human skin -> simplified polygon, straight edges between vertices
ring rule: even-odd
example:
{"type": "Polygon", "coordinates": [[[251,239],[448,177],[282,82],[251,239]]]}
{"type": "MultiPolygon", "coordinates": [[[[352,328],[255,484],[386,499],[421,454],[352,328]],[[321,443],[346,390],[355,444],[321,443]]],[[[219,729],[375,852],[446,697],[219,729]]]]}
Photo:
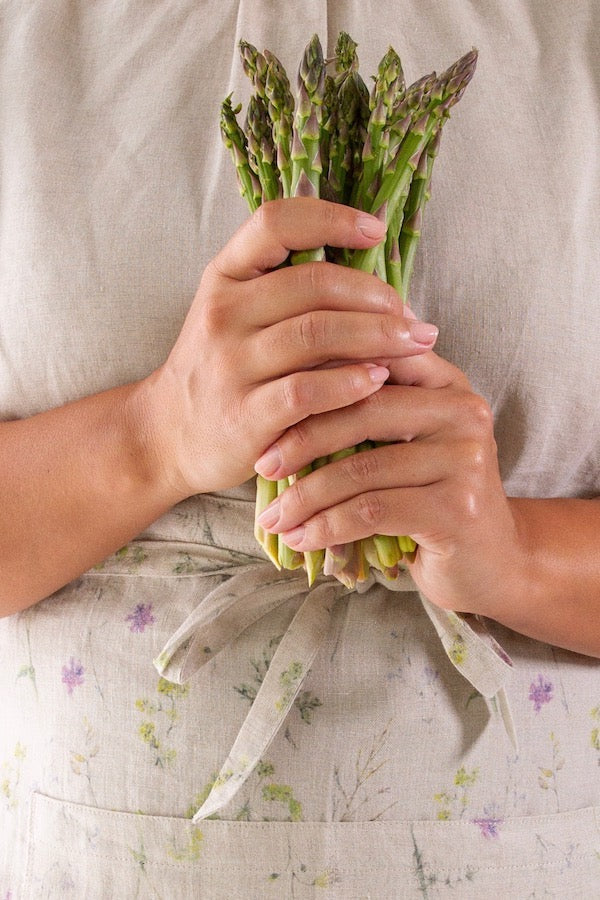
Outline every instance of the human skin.
{"type": "Polygon", "coordinates": [[[389,375],[386,360],[423,353],[433,346],[438,329],[404,316],[404,308],[396,293],[374,276],[323,263],[279,268],[291,249],[300,250],[326,244],[355,248],[371,247],[383,238],[383,228],[375,218],[346,207],[307,198],[266,204],[245,223],[207,267],[180,334],[167,360],[146,378],[22,420],[0,423],[0,616],[13,613],[43,599],[121,547],[178,502],[194,494],[233,487],[254,475],[253,464],[266,447],[303,418],[359,401],[380,388],[389,375]]]}
{"type": "Polygon", "coordinates": [[[523,634],[588,655],[600,656],[600,502],[596,500],[515,498],[506,496],[499,472],[492,415],[487,402],[473,391],[465,375],[431,351],[417,358],[391,361],[389,383],[352,407],[312,416],[288,430],[258,461],[255,469],[268,478],[283,478],[316,458],[369,439],[390,444],[340,460],[297,481],[264,511],[258,522],[268,531],[282,534],[286,544],[299,551],[340,544],[375,534],[410,534],[419,545],[410,573],[426,597],[440,607],[490,617],[523,634]]]}

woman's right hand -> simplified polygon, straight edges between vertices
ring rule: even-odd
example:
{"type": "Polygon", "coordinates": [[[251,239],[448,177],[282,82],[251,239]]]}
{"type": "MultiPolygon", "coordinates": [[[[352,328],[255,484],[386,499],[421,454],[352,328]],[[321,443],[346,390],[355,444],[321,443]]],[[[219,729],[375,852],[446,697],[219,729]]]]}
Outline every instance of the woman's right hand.
{"type": "Polygon", "coordinates": [[[304,198],[269,202],[258,209],[207,267],[180,334],[166,362],[143,383],[144,421],[161,471],[173,493],[181,499],[192,494],[232,487],[252,476],[254,461],[288,428],[308,416],[352,404],[375,392],[387,378],[386,363],[393,358],[423,353],[433,346],[438,330],[404,315],[404,307],[396,292],[375,276],[325,262],[280,267],[291,252],[326,245],[350,248],[368,248],[384,239],[384,228],[374,217],[342,205],[304,198]]]}

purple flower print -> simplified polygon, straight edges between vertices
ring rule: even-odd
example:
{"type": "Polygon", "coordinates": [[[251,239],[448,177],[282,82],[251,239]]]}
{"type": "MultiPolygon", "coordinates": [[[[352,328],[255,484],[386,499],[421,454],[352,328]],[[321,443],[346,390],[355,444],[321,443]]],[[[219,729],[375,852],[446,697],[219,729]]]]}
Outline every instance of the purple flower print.
{"type": "Polygon", "coordinates": [[[499,828],[503,823],[503,819],[490,816],[479,818],[473,820],[473,824],[478,826],[483,837],[487,839],[491,839],[498,838],[499,834],[499,828]]]}
{"type": "Polygon", "coordinates": [[[152,614],[152,604],[142,604],[137,605],[131,613],[126,617],[125,621],[130,622],[130,631],[136,633],[141,633],[145,631],[146,626],[153,624],[156,620],[152,614]]]}
{"type": "Polygon", "coordinates": [[[535,712],[539,713],[543,705],[550,702],[553,697],[553,684],[545,679],[543,675],[539,674],[536,682],[532,682],[530,686],[529,699],[533,702],[535,712]]]}
{"type": "Polygon", "coordinates": [[[74,687],[78,686],[84,683],[84,668],[80,662],[71,657],[69,666],[62,666],[62,681],[67,687],[69,695],[72,695],[74,687]]]}

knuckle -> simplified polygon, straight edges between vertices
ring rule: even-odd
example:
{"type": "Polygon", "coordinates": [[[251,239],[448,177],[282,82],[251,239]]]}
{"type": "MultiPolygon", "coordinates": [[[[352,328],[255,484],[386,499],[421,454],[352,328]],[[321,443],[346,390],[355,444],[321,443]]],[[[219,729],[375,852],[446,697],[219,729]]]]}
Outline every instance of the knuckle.
{"type": "Polygon", "coordinates": [[[367,482],[371,481],[376,474],[379,468],[376,454],[366,450],[365,452],[355,453],[347,459],[347,476],[355,483],[359,485],[363,485],[367,482]]]}
{"type": "Polygon", "coordinates": [[[319,214],[323,221],[328,232],[330,231],[334,231],[339,227],[340,215],[342,211],[342,207],[334,203],[321,203],[319,207],[319,214]]]}
{"type": "Polygon", "coordinates": [[[357,517],[361,524],[366,525],[373,534],[377,529],[377,525],[381,518],[383,509],[383,505],[380,496],[376,493],[368,493],[358,496],[356,503],[356,511],[357,517]]]}
{"type": "Polygon", "coordinates": [[[319,298],[324,294],[326,287],[328,271],[328,267],[324,266],[323,263],[311,262],[302,267],[298,267],[298,271],[305,267],[305,273],[308,280],[308,285],[311,295],[315,298],[319,298]]]}
{"type": "Polygon", "coordinates": [[[382,314],[379,318],[379,323],[380,333],[384,343],[385,350],[396,347],[406,341],[408,335],[408,331],[402,320],[395,316],[382,314]]]}
{"type": "Polygon", "coordinates": [[[248,226],[259,231],[273,232],[278,230],[279,210],[279,206],[278,201],[266,201],[259,206],[253,213],[248,222],[248,226]]]}
{"type": "Polygon", "coordinates": [[[481,395],[475,394],[470,394],[470,411],[471,419],[475,427],[485,433],[490,433],[493,429],[493,414],[490,405],[481,395]]]}
{"type": "Polygon", "coordinates": [[[477,522],[480,514],[480,505],[478,495],[474,490],[464,488],[461,492],[455,507],[459,513],[460,523],[461,528],[477,522]]]}
{"type": "Polygon", "coordinates": [[[296,320],[297,324],[297,339],[301,348],[305,350],[312,350],[320,348],[325,345],[326,335],[326,331],[324,318],[320,312],[314,311],[310,311],[301,316],[296,320]]]}
{"type": "Polygon", "coordinates": [[[304,478],[296,478],[293,482],[283,496],[287,496],[288,503],[293,505],[294,509],[304,509],[309,507],[311,495],[310,490],[310,483],[304,478]]]}
{"type": "Polygon", "coordinates": [[[206,294],[200,308],[200,320],[202,329],[208,336],[221,336],[231,324],[230,309],[230,305],[227,297],[224,291],[220,290],[215,286],[213,290],[206,294]]]}
{"type": "Polygon", "coordinates": [[[463,441],[460,455],[461,459],[461,463],[463,471],[467,471],[472,474],[479,472],[486,466],[487,454],[483,445],[479,440],[473,439],[467,439],[463,441]]]}
{"type": "Polygon", "coordinates": [[[307,386],[304,380],[297,375],[291,375],[283,379],[282,383],[283,405],[291,414],[295,413],[306,405],[308,398],[307,386]]]}
{"type": "Polygon", "coordinates": [[[328,546],[336,542],[335,536],[337,532],[335,516],[331,510],[325,510],[312,520],[310,527],[311,531],[311,536],[319,546],[324,547],[328,546]]]}
{"type": "Polygon", "coordinates": [[[356,405],[362,408],[367,416],[371,416],[377,421],[380,416],[387,413],[388,401],[388,394],[386,390],[381,389],[371,394],[359,401],[356,405]]]}
{"type": "Polygon", "coordinates": [[[308,420],[305,419],[294,426],[293,431],[288,432],[293,442],[295,452],[301,455],[303,455],[312,448],[314,442],[308,420]]]}
{"type": "Polygon", "coordinates": [[[399,306],[402,311],[403,309],[403,304],[399,297],[397,290],[387,283],[377,279],[377,289],[379,292],[385,306],[392,310],[398,310],[399,306]]]}

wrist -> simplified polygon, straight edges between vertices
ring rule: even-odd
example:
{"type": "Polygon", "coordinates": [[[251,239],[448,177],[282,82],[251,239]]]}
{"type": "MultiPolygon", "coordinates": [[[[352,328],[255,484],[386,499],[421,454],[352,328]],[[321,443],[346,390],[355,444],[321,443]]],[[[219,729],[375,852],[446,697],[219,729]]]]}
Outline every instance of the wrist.
{"type": "Polygon", "coordinates": [[[140,381],[132,385],[123,409],[123,424],[130,456],[134,463],[137,478],[153,493],[165,508],[169,508],[197,492],[188,487],[177,460],[181,457],[177,451],[178,431],[174,405],[165,395],[163,382],[169,376],[160,369],[140,381]]]}
{"type": "Polygon", "coordinates": [[[528,498],[510,498],[510,504],[517,531],[518,549],[516,566],[508,579],[503,601],[492,617],[509,628],[538,640],[592,656],[600,656],[600,609],[599,566],[597,550],[597,536],[600,523],[600,505],[597,501],[565,498],[540,499],[528,498]]]}

